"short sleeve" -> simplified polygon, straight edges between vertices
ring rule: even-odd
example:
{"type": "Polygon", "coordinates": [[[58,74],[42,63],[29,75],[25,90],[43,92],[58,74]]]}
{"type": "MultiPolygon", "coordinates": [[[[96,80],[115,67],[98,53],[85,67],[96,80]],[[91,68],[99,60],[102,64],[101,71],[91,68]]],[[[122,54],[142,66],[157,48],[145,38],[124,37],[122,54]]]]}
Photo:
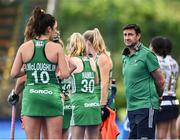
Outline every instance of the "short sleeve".
{"type": "Polygon", "coordinates": [[[147,67],[149,71],[150,72],[151,72],[159,68],[160,68],[160,67],[157,57],[153,52],[149,52],[147,55],[146,60],[147,67]]]}

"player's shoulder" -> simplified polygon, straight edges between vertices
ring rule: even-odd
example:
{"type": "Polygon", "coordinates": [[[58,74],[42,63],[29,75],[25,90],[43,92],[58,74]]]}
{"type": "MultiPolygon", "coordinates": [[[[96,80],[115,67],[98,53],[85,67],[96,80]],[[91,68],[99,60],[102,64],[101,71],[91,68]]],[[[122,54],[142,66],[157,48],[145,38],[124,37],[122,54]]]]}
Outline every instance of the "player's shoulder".
{"type": "Polygon", "coordinates": [[[79,57],[71,57],[68,59],[70,59],[75,62],[76,66],[77,64],[82,62],[82,59],[79,57]]]}
{"type": "Polygon", "coordinates": [[[142,44],[140,50],[140,51],[146,55],[149,54],[154,54],[155,56],[154,52],[153,52],[147,47],[142,44]]]}
{"type": "Polygon", "coordinates": [[[52,46],[56,48],[64,49],[63,48],[63,46],[59,43],[54,42],[50,41],[47,43],[47,45],[52,46]]]}
{"type": "Polygon", "coordinates": [[[111,61],[111,59],[109,55],[105,53],[101,53],[98,60],[100,64],[101,63],[107,63],[111,61]]]}
{"type": "Polygon", "coordinates": [[[32,40],[28,40],[30,41],[25,42],[22,44],[21,45],[19,48],[20,50],[23,49],[27,49],[33,46],[34,46],[34,44],[32,40]]]}

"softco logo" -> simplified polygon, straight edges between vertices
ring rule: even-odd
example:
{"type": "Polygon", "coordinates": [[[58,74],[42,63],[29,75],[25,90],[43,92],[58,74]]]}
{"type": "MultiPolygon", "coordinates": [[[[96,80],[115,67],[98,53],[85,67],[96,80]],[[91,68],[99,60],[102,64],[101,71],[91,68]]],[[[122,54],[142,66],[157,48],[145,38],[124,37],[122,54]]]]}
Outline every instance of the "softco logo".
{"type": "Polygon", "coordinates": [[[95,102],[93,103],[84,103],[84,107],[98,107],[99,105],[99,103],[95,102]]]}
{"type": "Polygon", "coordinates": [[[30,93],[41,94],[51,94],[49,95],[53,94],[53,92],[48,90],[42,90],[30,89],[30,93]]]}

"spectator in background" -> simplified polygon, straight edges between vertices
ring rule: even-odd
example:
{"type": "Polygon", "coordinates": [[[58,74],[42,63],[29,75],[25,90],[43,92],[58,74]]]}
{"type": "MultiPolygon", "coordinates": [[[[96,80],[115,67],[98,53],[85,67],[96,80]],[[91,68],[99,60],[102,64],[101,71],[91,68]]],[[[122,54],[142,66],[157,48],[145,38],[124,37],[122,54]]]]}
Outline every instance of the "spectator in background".
{"type": "Polygon", "coordinates": [[[174,126],[176,125],[176,121],[179,113],[179,101],[176,96],[177,80],[178,82],[179,67],[177,62],[171,55],[171,51],[173,46],[171,41],[169,40],[171,39],[165,38],[164,37],[165,43],[165,48],[167,52],[167,55],[165,59],[167,59],[167,61],[169,61],[171,69],[170,82],[170,84],[168,88],[168,96],[170,96],[171,101],[172,105],[171,107],[172,117],[169,122],[169,126],[168,131],[169,137],[172,139],[176,139],[179,134],[180,136],[180,130],[178,131],[177,129],[175,132],[175,128],[174,126]]]}
{"type": "Polygon", "coordinates": [[[156,55],[158,59],[160,66],[161,69],[163,73],[165,80],[165,84],[163,94],[161,98],[162,101],[160,105],[161,106],[159,112],[158,111],[157,124],[157,139],[163,139],[167,138],[168,126],[169,128],[170,121],[169,121],[172,116],[171,103],[171,97],[168,96],[168,89],[170,85],[171,69],[170,65],[169,60],[165,59],[167,55],[167,52],[165,48],[165,43],[164,38],[160,36],[153,37],[150,43],[150,48],[156,55]]]}
{"type": "Polygon", "coordinates": [[[165,86],[162,98],[161,104],[161,108],[158,114],[157,122],[158,120],[157,127],[157,138],[160,139],[167,139],[165,138],[175,139],[176,137],[176,131],[174,127],[176,124],[176,120],[178,116],[178,107],[179,103],[176,97],[176,87],[178,75],[179,70],[177,62],[170,56],[170,53],[172,48],[172,44],[168,38],[164,38],[160,36],[157,36],[151,39],[150,47],[153,51],[157,55],[160,66],[165,78],[165,86]]]}
{"type": "Polygon", "coordinates": [[[122,72],[123,72],[124,83],[125,93],[127,104],[127,109],[128,117],[130,124],[130,130],[129,139],[155,139],[155,130],[156,118],[159,107],[159,96],[160,98],[164,89],[164,80],[157,58],[154,53],[153,53],[141,43],[140,38],[141,40],[141,32],[140,27],[136,24],[129,24],[123,27],[123,32],[124,42],[126,47],[124,48],[122,56],[123,68],[122,72]]]}

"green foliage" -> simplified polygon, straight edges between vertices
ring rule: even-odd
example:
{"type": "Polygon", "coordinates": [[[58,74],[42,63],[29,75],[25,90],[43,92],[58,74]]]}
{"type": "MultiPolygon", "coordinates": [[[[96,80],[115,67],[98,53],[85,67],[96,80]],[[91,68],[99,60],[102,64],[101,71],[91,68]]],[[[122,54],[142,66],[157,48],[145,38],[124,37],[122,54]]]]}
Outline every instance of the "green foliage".
{"type": "Polygon", "coordinates": [[[180,0],[117,0],[61,0],[59,4],[60,5],[59,18],[59,25],[64,42],[66,43],[67,38],[74,32],[78,32],[82,33],[89,29],[92,29],[96,27],[100,30],[103,36],[107,46],[108,50],[111,51],[111,56],[113,61],[114,67],[113,71],[114,71],[113,77],[115,77],[117,81],[118,87],[118,91],[117,95],[116,102],[117,107],[125,107],[125,100],[123,92],[123,81],[121,71],[121,52],[123,48],[122,29],[123,26],[129,23],[136,23],[141,26],[142,34],[142,42],[148,47],[151,38],[157,35],[160,35],[168,37],[171,39],[174,45],[172,54],[180,63],[180,58],[178,55],[178,44],[180,33],[180,8],[180,0]]]}

